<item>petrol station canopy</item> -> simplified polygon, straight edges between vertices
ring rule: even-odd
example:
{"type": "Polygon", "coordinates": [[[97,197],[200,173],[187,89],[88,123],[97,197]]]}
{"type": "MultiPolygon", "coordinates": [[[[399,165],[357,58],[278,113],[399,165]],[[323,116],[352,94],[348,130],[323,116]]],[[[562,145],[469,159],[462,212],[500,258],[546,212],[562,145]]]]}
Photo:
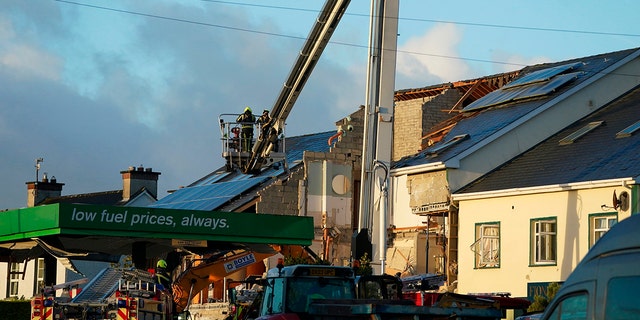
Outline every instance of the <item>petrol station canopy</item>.
{"type": "Polygon", "coordinates": [[[46,251],[58,258],[104,261],[117,261],[120,255],[135,254],[141,250],[146,257],[159,256],[178,249],[197,254],[215,253],[237,249],[242,249],[265,253],[273,251],[270,244],[310,246],[314,236],[313,221],[311,217],[265,214],[166,209],[154,208],[89,205],[59,203],[0,212],[0,261],[19,261],[36,257],[46,251]]]}

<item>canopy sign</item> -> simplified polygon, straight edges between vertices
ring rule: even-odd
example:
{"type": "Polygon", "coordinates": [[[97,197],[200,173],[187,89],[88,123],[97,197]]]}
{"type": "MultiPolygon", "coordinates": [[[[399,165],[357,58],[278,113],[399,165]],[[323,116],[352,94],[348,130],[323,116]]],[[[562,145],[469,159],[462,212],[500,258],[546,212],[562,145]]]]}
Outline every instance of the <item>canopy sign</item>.
{"type": "Polygon", "coordinates": [[[135,207],[123,207],[59,203],[51,205],[0,212],[0,242],[4,242],[53,235],[75,235],[112,236],[144,238],[201,240],[274,244],[310,245],[313,238],[313,222],[311,217],[305,217],[264,214],[218,212],[135,207]]]}

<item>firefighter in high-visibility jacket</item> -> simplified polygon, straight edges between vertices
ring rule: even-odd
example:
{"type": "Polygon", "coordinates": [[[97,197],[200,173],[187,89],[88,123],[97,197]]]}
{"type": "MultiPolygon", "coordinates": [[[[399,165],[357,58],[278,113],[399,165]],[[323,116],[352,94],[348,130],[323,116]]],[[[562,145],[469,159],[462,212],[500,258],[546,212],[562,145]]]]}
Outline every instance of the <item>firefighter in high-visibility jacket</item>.
{"type": "Polygon", "coordinates": [[[170,291],[171,291],[171,276],[167,269],[167,263],[166,261],[161,259],[157,263],[156,271],[155,273],[156,283],[161,285],[166,289],[170,291]]]}
{"type": "Polygon", "coordinates": [[[241,151],[246,152],[251,152],[253,142],[254,128],[254,124],[256,123],[256,119],[252,112],[251,108],[247,106],[244,110],[244,112],[238,116],[236,122],[240,123],[241,127],[241,151]]]}

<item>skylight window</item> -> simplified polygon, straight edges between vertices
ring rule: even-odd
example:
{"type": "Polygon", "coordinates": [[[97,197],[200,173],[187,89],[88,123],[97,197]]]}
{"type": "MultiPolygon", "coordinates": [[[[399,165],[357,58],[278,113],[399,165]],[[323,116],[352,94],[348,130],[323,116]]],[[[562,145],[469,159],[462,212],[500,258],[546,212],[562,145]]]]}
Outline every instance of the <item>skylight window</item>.
{"type": "Polygon", "coordinates": [[[640,120],[622,130],[616,134],[616,138],[622,138],[629,137],[633,134],[640,129],[640,120]]]}
{"type": "Polygon", "coordinates": [[[604,121],[597,121],[595,122],[591,122],[585,126],[581,128],[564,138],[559,141],[560,146],[561,145],[565,145],[574,143],[575,141],[593,130],[604,123],[604,121]]]}
{"type": "Polygon", "coordinates": [[[432,155],[436,154],[441,151],[446,149],[464,140],[470,136],[468,134],[464,134],[462,135],[458,135],[438,146],[430,149],[427,152],[427,154],[432,155]]]}

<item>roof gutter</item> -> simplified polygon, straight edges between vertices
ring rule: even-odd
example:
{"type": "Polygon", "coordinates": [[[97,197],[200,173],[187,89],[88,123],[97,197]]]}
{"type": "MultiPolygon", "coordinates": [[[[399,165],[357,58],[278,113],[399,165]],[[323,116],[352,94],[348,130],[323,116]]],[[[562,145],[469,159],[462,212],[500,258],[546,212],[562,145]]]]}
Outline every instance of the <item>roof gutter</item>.
{"type": "Polygon", "coordinates": [[[446,165],[442,162],[436,162],[432,163],[429,163],[415,166],[411,166],[399,168],[391,169],[390,172],[390,176],[394,177],[397,176],[408,175],[427,172],[433,171],[437,171],[441,170],[446,169],[446,165]]]}
{"type": "Polygon", "coordinates": [[[452,200],[456,201],[473,200],[526,195],[555,192],[577,190],[611,187],[619,186],[630,189],[630,185],[639,184],[638,179],[632,177],[591,181],[563,184],[540,186],[497,190],[469,193],[456,193],[452,194],[452,200]]]}

